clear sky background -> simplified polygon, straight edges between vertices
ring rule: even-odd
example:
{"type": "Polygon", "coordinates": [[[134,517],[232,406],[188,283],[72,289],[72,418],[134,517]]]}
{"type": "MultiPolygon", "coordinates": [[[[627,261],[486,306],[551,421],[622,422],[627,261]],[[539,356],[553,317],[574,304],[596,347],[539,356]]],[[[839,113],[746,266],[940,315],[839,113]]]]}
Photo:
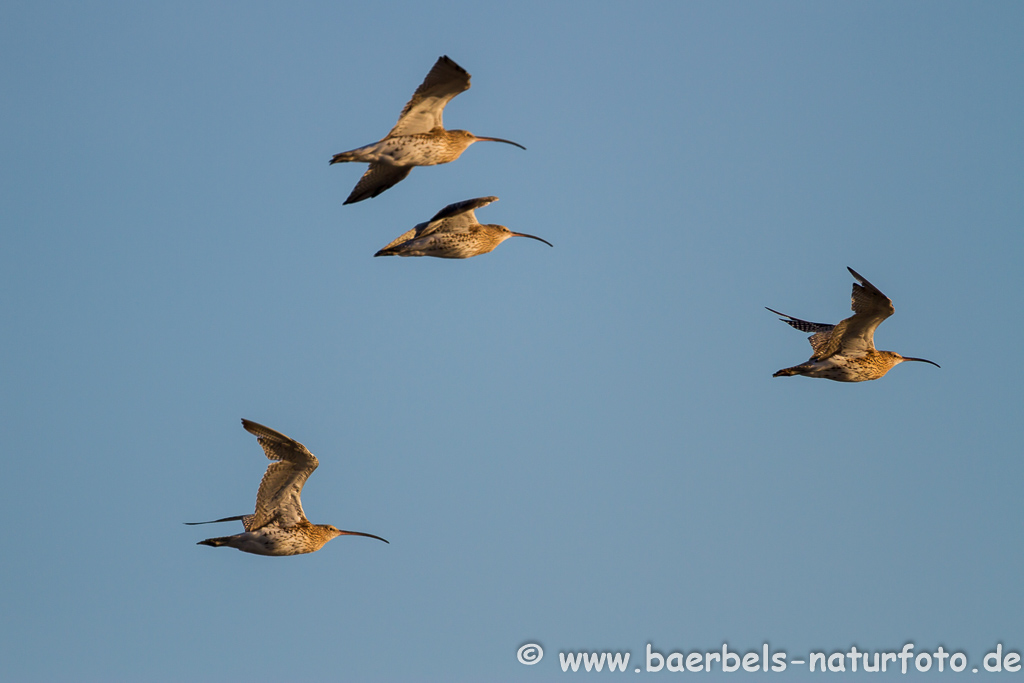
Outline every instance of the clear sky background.
{"type": "Polygon", "coordinates": [[[6,455],[0,559],[0,678],[23,681],[381,681],[562,680],[558,651],[629,651],[639,667],[648,642],[661,652],[772,649],[795,659],[811,651],[963,650],[974,668],[994,646],[1024,650],[1024,372],[1020,361],[1024,191],[1024,8],[1021,3],[552,3],[545,0],[502,7],[479,3],[6,3],[0,11],[0,211],[4,239],[0,257],[0,410],[6,455]],[[250,512],[267,461],[239,418],[262,422],[306,444],[322,462],[303,493],[309,519],[390,539],[338,538],[313,555],[274,559],[194,545],[203,538],[240,532],[239,523],[190,528],[182,523],[250,512]],[[445,125],[517,141],[529,149],[480,142],[450,165],[421,168],[378,198],[343,207],[365,164],[327,165],[331,155],[383,138],[437,57],[446,53],[473,75],[473,87],[447,107],[445,125]],[[849,315],[851,265],[893,299],[897,313],[878,329],[877,346],[941,364],[904,363],[880,381],[852,384],[771,375],[810,356],[810,345],[763,307],[833,324],[849,315]],[[376,250],[451,202],[497,194],[477,218],[547,238],[555,248],[521,238],[470,260],[371,258],[376,250]],[[541,643],[546,657],[530,668],[516,661],[518,647],[541,643]]]}

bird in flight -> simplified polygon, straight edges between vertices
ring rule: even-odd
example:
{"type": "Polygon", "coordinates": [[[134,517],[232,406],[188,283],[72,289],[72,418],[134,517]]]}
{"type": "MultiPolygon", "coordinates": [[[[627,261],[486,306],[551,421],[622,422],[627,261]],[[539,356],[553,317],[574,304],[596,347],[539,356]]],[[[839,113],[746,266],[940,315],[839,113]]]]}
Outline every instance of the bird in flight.
{"type": "Polygon", "coordinates": [[[397,238],[377,252],[374,256],[430,256],[442,258],[467,258],[492,251],[503,241],[514,236],[528,237],[554,246],[542,238],[523,233],[513,232],[504,226],[495,224],[480,224],[475,216],[474,210],[498,201],[498,197],[490,196],[467,200],[449,205],[436,214],[430,221],[419,224],[397,238]]]}
{"type": "Polygon", "coordinates": [[[254,514],[229,517],[207,522],[185,523],[191,525],[235,521],[242,521],[245,531],[236,535],[203,540],[197,544],[218,547],[226,546],[259,555],[282,556],[315,552],[331,540],[341,535],[355,535],[369,537],[389,543],[384,539],[373,534],[341,530],[331,525],[310,523],[304,513],[300,498],[303,485],[318,465],[318,459],[302,444],[268,427],[243,419],[243,427],[256,436],[266,455],[272,462],[268,467],[258,490],[254,514]]]}
{"type": "Polygon", "coordinates": [[[846,382],[858,382],[881,378],[894,366],[905,361],[925,362],[940,367],[932,361],[920,358],[906,357],[894,352],[875,350],[873,337],[876,327],[895,312],[892,301],[873,285],[851,268],[847,269],[859,283],[853,283],[852,308],[855,314],[835,325],[811,322],[792,317],[769,308],[772,313],[782,316],[781,320],[798,330],[812,333],[809,339],[814,354],[805,363],[777,371],[772,377],[800,375],[846,382]]]}
{"type": "Polygon", "coordinates": [[[450,100],[470,87],[470,74],[448,57],[441,56],[404,108],[395,127],[380,141],[333,156],[329,164],[348,162],[369,162],[369,167],[344,203],[349,204],[377,196],[404,179],[415,166],[435,165],[454,161],[475,141],[496,141],[526,149],[520,144],[500,138],[476,136],[465,130],[446,130],[443,126],[442,116],[444,108],[450,100]]]}

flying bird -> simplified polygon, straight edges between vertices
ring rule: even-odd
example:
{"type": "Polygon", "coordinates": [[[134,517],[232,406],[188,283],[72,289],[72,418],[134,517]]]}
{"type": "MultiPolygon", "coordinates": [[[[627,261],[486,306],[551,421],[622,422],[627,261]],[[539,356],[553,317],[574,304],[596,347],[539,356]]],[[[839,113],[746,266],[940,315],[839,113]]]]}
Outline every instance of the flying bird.
{"type": "Polygon", "coordinates": [[[274,430],[254,422],[242,419],[243,428],[256,436],[267,457],[274,462],[269,465],[259,487],[254,513],[198,523],[185,523],[191,525],[233,521],[242,521],[245,531],[236,535],[203,540],[197,544],[218,547],[225,546],[260,555],[283,556],[315,552],[331,540],[341,535],[355,535],[369,537],[389,543],[385,539],[372,534],[341,530],[331,525],[310,523],[304,513],[300,498],[303,485],[318,465],[318,460],[304,445],[274,430]]]}
{"type": "Polygon", "coordinates": [[[436,214],[429,222],[420,223],[378,251],[374,256],[428,256],[457,259],[467,258],[492,251],[503,241],[514,236],[528,237],[554,246],[542,238],[523,233],[513,232],[504,226],[495,224],[480,224],[475,216],[474,210],[497,201],[498,197],[490,196],[467,200],[449,205],[436,214]]]}
{"type": "Polygon", "coordinates": [[[470,74],[448,57],[441,56],[404,108],[395,127],[380,141],[352,150],[334,155],[329,164],[345,162],[369,162],[369,167],[344,203],[349,204],[377,196],[404,179],[414,166],[424,166],[448,163],[458,158],[468,146],[477,141],[495,141],[513,145],[525,150],[522,145],[505,139],[477,136],[465,130],[445,130],[442,121],[443,110],[450,100],[470,87],[470,74]]]}
{"type": "Polygon", "coordinates": [[[800,375],[846,382],[857,382],[881,378],[894,366],[905,361],[925,362],[940,367],[932,361],[920,358],[906,357],[894,352],[875,350],[873,337],[876,327],[895,312],[891,300],[849,266],[849,271],[859,283],[853,283],[852,308],[855,314],[835,325],[809,322],[787,315],[766,307],[769,311],[783,317],[779,319],[800,331],[812,333],[809,339],[814,353],[806,363],[776,371],[772,377],[800,375]]]}

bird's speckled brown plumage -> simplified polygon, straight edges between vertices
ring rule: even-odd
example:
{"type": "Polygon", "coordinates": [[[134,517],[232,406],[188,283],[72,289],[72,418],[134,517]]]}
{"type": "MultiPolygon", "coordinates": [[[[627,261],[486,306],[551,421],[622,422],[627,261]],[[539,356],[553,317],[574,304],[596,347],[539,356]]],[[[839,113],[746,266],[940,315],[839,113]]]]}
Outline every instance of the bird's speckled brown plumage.
{"type": "Polygon", "coordinates": [[[306,519],[300,499],[302,489],[307,479],[318,466],[318,459],[302,444],[274,430],[243,418],[243,427],[256,436],[267,457],[274,462],[269,465],[259,487],[254,513],[192,524],[203,524],[230,521],[242,521],[245,532],[237,535],[206,539],[197,544],[218,547],[224,546],[233,547],[245,552],[263,555],[282,556],[315,552],[329,541],[341,535],[355,535],[371,537],[388,543],[385,539],[371,534],[341,530],[331,525],[313,524],[306,519]]]}
{"type": "Polygon", "coordinates": [[[815,323],[791,317],[769,308],[772,313],[782,316],[782,320],[798,330],[812,333],[809,339],[814,353],[807,362],[777,371],[773,377],[801,375],[845,382],[857,382],[877,379],[883,376],[894,366],[905,361],[919,361],[939,366],[931,361],[919,358],[904,357],[895,352],[875,350],[873,336],[879,324],[894,313],[895,309],[890,299],[851,268],[847,268],[858,282],[853,284],[851,307],[855,314],[835,325],[815,323]]]}
{"type": "Polygon", "coordinates": [[[510,231],[507,227],[494,224],[479,224],[475,216],[475,210],[498,200],[497,196],[489,196],[467,200],[449,205],[436,214],[430,221],[419,224],[397,238],[377,252],[374,256],[429,256],[454,259],[467,258],[489,252],[511,236],[522,236],[541,241],[551,246],[546,240],[532,235],[510,231]]]}
{"type": "Polygon", "coordinates": [[[334,155],[329,163],[356,162],[368,162],[370,166],[344,203],[349,204],[377,196],[405,178],[414,166],[424,166],[448,163],[458,158],[475,141],[499,141],[525,149],[522,145],[505,139],[477,136],[464,130],[444,130],[442,117],[444,108],[450,100],[470,87],[470,75],[450,58],[441,56],[404,108],[397,123],[384,139],[363,147],[334,155]]]}

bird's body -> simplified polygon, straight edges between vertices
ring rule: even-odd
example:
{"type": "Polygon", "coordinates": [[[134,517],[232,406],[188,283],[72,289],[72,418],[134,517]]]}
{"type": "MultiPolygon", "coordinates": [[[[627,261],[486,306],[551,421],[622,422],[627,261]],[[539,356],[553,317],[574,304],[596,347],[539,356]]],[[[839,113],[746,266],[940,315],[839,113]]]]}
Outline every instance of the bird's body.
{"type": "Polygon", "coordinates": [[[243,419],[243,427],[257,437],[267,457],[275,462],[269,465],[259,487],[254,514],[189,524],[202,524],[231,521],[241,521],[246,532],[231,536],[212,538],[200,541],[200,545],[233,547],[245,552],[262,555],[283,556],[315,552],[329,541],[341,535],[355,535],[371,537],[386,542],[383,538],[371,534],[340,530],[331,525],[313,524],[306,519],[301,503],[301,491],[308,477],[318,466],[318,459],[300,443],[268,427],[243,419]]]}
{"type": "Polygon", "coordinates": [[[835,325],[811,322],[792,317],[769,308],[771,312],[781,316],[783,321],[801,331],[813,333],[809,338],[813,351],[811,358],[804,363],[777,371],[772,377],[800,375],[846,382],[858,382],[881,378],[894,366],[905,361],[918,361],[938,365],[926,359],[906,357],[894,352],[875,350],[873,334],[880,323],[893,314],[895,310],[891,300],[853,269],[847,268],[860,283],[853,283],[852,308],[855,314],[835,325]]]}
{"type": "Polygon", "coordinates": [[[397,167],[410,167],[443,164],[454,160],[477,139],[467,135],[465,131],[436,128],[428,132],[411,135],[391,136],[357,149],[337,154],[332,159],[331,163],[351,162],[380,163],[397,167]]]}
{"type": "Polygon", "coordinates": [[[777,371],[772,377],[800,375],[844,382],[857,382],[877,379],[882,377],[893,367],[904,360],[921,360],[919,359],[908,359],[888,351],[873,351],[861,355],[847,356],[839,354],[823,359],[810,358],[806,363],[777,371]]]}
{"type": "Polygon", "coordinates": [[[207,539],[198,543],[215,547],[226,546],[236,548],[244,552],[272,556],[283,556],[315,552],[339,534],[333,534],[323,525],[316,525],[305,522],[286,528],[278,524],[270,524],[258,530],[225,537],[207,539]]]}
{"type": "Polygon", "coordinates": [[[535,236],[511,231],[504,226],[493,224],[480,224],[475,217],[475,210],[498,200],[492,196],[472,199],[449,205],[436,214],[430,221],[419,224],[397,238],[377,252],[374,256],[430,256],[442,258],[467,258],[492,251],[503,241],[514,236],[528,237],[552,245],[547,241],[535,236]]]}
{"type": "Polygon", "coordinates": [[[369,167],[344,203],[349,204],[377,196],[405,178],[413,167],[443,164],[455,160],[473,143],[480,140],[502,142],[526,149],[517,143],[499,138],[476,136],[464,130],[445,130],[442,119],[443,109],[452,98],[470,88],[470,75],[450,58],[442,55],[404,108],[396,125],[383,140],[355,149],[334,155],[329,163],[356,162],[370,163],[369,167]]]}

